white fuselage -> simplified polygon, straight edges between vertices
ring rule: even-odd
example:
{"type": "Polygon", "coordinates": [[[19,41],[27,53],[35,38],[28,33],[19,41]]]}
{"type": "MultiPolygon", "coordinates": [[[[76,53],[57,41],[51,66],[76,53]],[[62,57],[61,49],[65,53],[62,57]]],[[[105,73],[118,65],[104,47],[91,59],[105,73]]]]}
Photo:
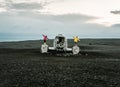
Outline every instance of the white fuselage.
{"type": "Polygon", "coordinates": [[[60,51],[65,51],[67,48],[67,40],[64,36],[60,35],[59,35],[55,37],[53,45],[54,45],[54,49],[60,51]]]}

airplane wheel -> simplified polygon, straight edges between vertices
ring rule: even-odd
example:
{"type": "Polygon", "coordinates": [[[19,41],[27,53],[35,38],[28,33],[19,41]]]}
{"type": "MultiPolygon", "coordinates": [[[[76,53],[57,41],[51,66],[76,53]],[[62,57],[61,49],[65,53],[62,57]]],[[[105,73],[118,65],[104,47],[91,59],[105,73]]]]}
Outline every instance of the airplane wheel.
{"type": "Polygon", "coordinates": [[[46,44],[42,44],[41,49],[41,53],[47,53],[48,51],[48,45],[46,44]]]}
{"type": "Polygon", "coordinates": [[[73,54],[78,54],[80,52],[80,48],[76,45],[74,46],[73,46],[72,50],[73,54]]]}

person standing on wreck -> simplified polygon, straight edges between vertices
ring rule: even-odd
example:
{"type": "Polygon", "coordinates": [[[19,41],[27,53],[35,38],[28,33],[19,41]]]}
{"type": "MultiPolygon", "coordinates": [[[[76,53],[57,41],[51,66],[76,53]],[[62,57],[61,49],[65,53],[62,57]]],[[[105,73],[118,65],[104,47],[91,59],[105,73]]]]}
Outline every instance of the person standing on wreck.
{"type": "Polygon", "coordinates": [[[48,39],[47,35],[43,35],[44,44],[45,42],[46,44],[46,42],[48,39]]]}
{"type": "Polygon", "coordinates": [[[76,37],[73,37],[74,43],[77,44],[80,40],[78,36],[74,36],[76,37]]]}

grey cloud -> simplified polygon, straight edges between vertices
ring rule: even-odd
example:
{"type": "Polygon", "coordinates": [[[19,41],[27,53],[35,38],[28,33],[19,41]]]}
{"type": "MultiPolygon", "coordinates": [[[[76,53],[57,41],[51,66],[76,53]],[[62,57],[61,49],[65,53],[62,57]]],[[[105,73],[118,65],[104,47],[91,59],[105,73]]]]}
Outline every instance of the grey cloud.
{"type": "Polygon", "coordinates": [[[120,28],[120,24],[115,24],[111,27],[117,28],[120,28]]]}
{"type": "Polygon", "coordinates": [[[114,10],[116,11],[111,11],[112,14],[120,14],[120,10],[114,10]]]}
{"type": "Polygon", "coordinates": [[[54,20],[58,21],[71,22],[77,21],[82,22],[84,22],[91,19],[96,19],[96,17],[83,15],[81,14],[67,14],[63,15],[60,15],[54,16],[54,20]]]}
{"type": "Polygon", "coordinates": [[[17,4],[13,3],[12,2],[11,7],[12,9],[23,10],[27,10],[38,9],[42,9],[43,7],[43,5],[38,3],[15,3],[17,4]]]}
{"type": "Polygon", "coordinates": [[[0,3],[0,5],[2,8],[6,8],[7,9],[11,6],[12,2],[11,0],[5,0],[5,1],[0,3]]]}
{"type": "Polygon", "coordinates": [[[46,20],[44,19],[50,20],[54,20],[55,22],[68,23],[78,22],[79,24],[79,22],[82,23],[83,23],[89,20],[94,19],[98,19],[96,17],[83,15],[79,14],[71,14],[57,15],[44,15],[30,12],[25,13],[27,12],[23,12],[18,15],[20,15],[32,18],[39,20],[46,20]]]}
{"type": "Polygon", "coordinates": [[[43,7],[50,3],[51,2],[46,1],[42,1],[39,3],[36,2],[32,3],[34,2],[29,2],[29,1],[24,3],[22,2],[18,3],[14,3],[14,1],[10,0],[5,0],[5,1],[0,3],[0,7],[5,8],[9,11],[14,10],[18,11],[21,10],[25,11],[29,10],[29,11],[33,10],[37,10],[40,9],[38,10],[45,8],[43,7]]]}
{"type": "Polygon", "coordinates": [[[41,2],[37,3],[39,2],[31,2],[28,0],[22,0],[26,2],[24,2],[17,0],[20,1],[16,3],[14,0],[3,0],[5,1],[0,1],[0,8],[4,8],[9,12],[29,12],[27,11],[31,12],[29,11],[33,12],[34,10],[34,12],[38,10],[45,9],[43,8],[49,4],[57,2],[63,1],[65,0],[37,0],[41,2]]]}

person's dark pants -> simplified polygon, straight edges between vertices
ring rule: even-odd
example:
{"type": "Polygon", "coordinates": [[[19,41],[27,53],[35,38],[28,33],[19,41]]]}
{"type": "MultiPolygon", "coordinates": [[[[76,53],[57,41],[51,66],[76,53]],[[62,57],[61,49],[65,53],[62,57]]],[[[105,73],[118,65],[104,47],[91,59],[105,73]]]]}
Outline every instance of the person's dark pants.
{"type": "Polygon", "coordinates": [[[44,40],[44,43],[46,43],[46,40],[44,40]]]}

